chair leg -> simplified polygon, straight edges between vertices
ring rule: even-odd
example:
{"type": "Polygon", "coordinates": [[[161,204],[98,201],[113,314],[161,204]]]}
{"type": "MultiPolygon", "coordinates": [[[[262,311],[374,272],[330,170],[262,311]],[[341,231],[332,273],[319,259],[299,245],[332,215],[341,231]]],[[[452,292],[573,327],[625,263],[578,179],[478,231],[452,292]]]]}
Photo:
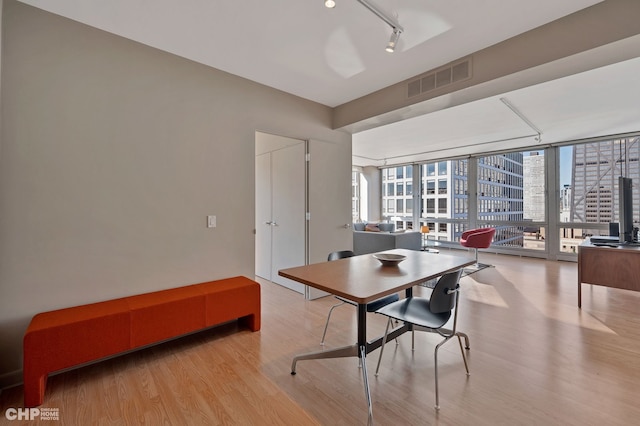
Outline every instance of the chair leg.
{"type": "Polygon", "coordinates": [[[435,371],[434,375],[435,381],[435,398],[436,400],[435,409],[438,410],[440,409],[439,402],[438,378],[438,362],[437,364],[438,349],[452,337],[453,336],[448,336],[450,337],[447,337],[435,347],[434,352],[434,367],[435,371]]]}
{"type": "Polygon", "coordinates": [[[465,340],[465,349],[469,350],[470,348],[470,343],[469,338],[467,334],[462,332],[456,332],[455,334],[460,340],[460,337],[463,337],[465,340]]]}
{"type": "Polygon", "coordinates": [[[471,375],[470,374],[466,357],[463,347],[462,342],[462,337],[464,337],[467,347],[465,348],[469,349],[469,342],[468,337],[465,333],[457,332],[448,336],[435,347],[434,352],[434,367],[435,371],[434,375],[435,381],[435,396],[436,400],[435,409],[438,410],[440,409],[439,402],[438,373],[438,365],[437,361],[438,353],[438,349],[445,343],[454,336],[457,336],[463,360],[467,376],[471,375]]]}
{"type": "Polygon", "coordinates": [[[324,342],[328,326],[330,318],[334,308],[338,307],[344,304],[346,302],[341,302],[337,304],[333,306],[332,306],[328,314],[327,318],[322,337],[320,345],[324,345],[324,342]]]}
{"type": "MultiPolygon", "coordinates": [[[[466,375],[469,376],[470,374],[467,362],[466,355],[463,348],[462,341],[460,334],[461,333],[456,333],[456,335],[458,338],[458,340],[462,356],[466,372],[466,375]]],[[[469,348],[468,345],[468,340],[467,343],[467,349],[469,348]]]]}
{"type": "MultiPolygon", "coordinates": [[[[389,328],[391,324],[392,320],[389,316],[385,331],[380,350],[381,349],[376,369],[375,374],[375,376],[378,376],[380,366],[384,348],[388,335],[389,328]]],[[[397,338],[396,341],[397,343],[397,338]]]]}
{"type": "Polygon", "coordinates": [[[464,269],[467,275],[479,271],[485,268],[492,267],[493,265],[481,263],[479,261],[478,248],[474,248],[475,256],[475,264],[465,268],[464,269]]]}

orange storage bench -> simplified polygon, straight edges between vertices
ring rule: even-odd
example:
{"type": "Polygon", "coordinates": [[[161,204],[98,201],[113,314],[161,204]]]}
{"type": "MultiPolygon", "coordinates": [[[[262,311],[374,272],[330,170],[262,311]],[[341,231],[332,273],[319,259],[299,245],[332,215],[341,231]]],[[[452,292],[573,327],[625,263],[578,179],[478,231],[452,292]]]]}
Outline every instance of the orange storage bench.
{"type": "Polygon", "coordinates": [[[130,347],[134,348],[165,340],[197,330],[205,328],[205,296],[197,285],[132,296],[127,298],[130,317],[130,347]]]}
{"type": "Polygon", "coordinates": [[[261,301],[259,284],[245,277],[235,277],[225,279],[63,309],[36,314],[25,332],[23,343],[24,361],[23,365],[24,403],[26,407],[35,407],[43,403],[47,377],[50,373],[87,363],[234,320],[239,319],[253,331],[259,331],[261,324],[261,301]]]}

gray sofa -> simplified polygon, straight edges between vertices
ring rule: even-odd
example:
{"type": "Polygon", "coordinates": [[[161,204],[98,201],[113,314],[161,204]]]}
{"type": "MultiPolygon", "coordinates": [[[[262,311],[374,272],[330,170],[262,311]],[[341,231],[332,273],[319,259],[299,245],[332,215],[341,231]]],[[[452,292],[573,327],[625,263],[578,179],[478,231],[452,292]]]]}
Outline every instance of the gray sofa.
{"type": "Polygon", "coordinates": [[[356,255],[379,252],[381,251],[400,248],[415,250],[421,250],[422,246],[422,234],[418,232],[410,231],[396,233],[394,224],[384,223],[377,224],[381,232],[375,232],[365,231],[366,223],[355,223],[353,226],[353,242],[354,252],[356,255]]]}

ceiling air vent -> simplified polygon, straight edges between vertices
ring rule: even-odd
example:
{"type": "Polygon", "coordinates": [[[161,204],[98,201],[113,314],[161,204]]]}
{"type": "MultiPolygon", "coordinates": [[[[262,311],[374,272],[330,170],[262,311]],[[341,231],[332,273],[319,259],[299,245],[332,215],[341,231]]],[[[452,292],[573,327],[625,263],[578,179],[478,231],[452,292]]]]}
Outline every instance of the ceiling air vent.
{"type": "Polygon", "coordinates": [[[470,77],[470,63],[468,59],[464,61],[456,64],[452,66],[452,82],[455,82],[465,80],[470,77]]]}
{"type": "Polygon", "coordinates": [[[436,88],[436,74],[434,73],[420,79],[421,83],[421,93],[426,92],[432,90],[436,88]]]}
{"type": "Polygon", "coordinates": [[[436,87],[438,88],[451,84],[452,80],[452,72],[451,68],[447,68],[445,69],[437,72],[436,75],[436,87]]]}
{"type": "Polygon", "coordinates": [[[421,92],[421,84],[420,80],[416,80],[414,81],[409,83],[408,88],[408,97],[412,97],[420,94],[421,92]]]}
{"type": "Polygon", "coordinates": [[[436,70],[427,73],[419,78],[408,83],[407,92],[409,98],[448,86],[448,85],[469,79],[471,76],[471,64],[470,57],[462,61],[455,62],[436,70]]]}

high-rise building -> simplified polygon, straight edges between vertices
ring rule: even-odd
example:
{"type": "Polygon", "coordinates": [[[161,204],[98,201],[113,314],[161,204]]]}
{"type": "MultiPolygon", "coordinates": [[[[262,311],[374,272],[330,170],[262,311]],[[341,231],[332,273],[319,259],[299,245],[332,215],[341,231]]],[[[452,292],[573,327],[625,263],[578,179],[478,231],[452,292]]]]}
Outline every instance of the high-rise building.
{"type": "Polygon", "coordinates": [[[632,178],[634,183],[634,222],[638,221],[637,213],[640,201],[638,188],[640,184],[640,170],[638,163],[640,156],[640,138],[636,137],[576,145],[573,152],[570,218],[570,222],[601,223],[618,222],[619,199],[618,194],[618,177],[622,176],[632,178]]]}
{"type": "Polygon", "coordinates": [[[572,189],[569,184],[565,184],[560,190],[560,222],[570,222],[571,207],[572,193],[572,189]]]}
{"type": "Polygon", "coordinates": [[[545,157],[540,152],[534,151],[523,157],[523,177],[524,219],[529,220],[543,222],[545,221],[545,181],[544,177],[545,171],[545,157]]]}
{"type": "MultiPolygon", "coordinates": [[[[503,154],[498,154],[478,158],[478,219],[480,223],[503,222],[520,222],[524,221],[523,176],[523,155],[521,151],[503,154]]],[[[514,247],[522,247],[524,243],[524,237],[522,228],[517,226],[501,225],[496,227],[496,231],[493,244],[514,247]]]]}

